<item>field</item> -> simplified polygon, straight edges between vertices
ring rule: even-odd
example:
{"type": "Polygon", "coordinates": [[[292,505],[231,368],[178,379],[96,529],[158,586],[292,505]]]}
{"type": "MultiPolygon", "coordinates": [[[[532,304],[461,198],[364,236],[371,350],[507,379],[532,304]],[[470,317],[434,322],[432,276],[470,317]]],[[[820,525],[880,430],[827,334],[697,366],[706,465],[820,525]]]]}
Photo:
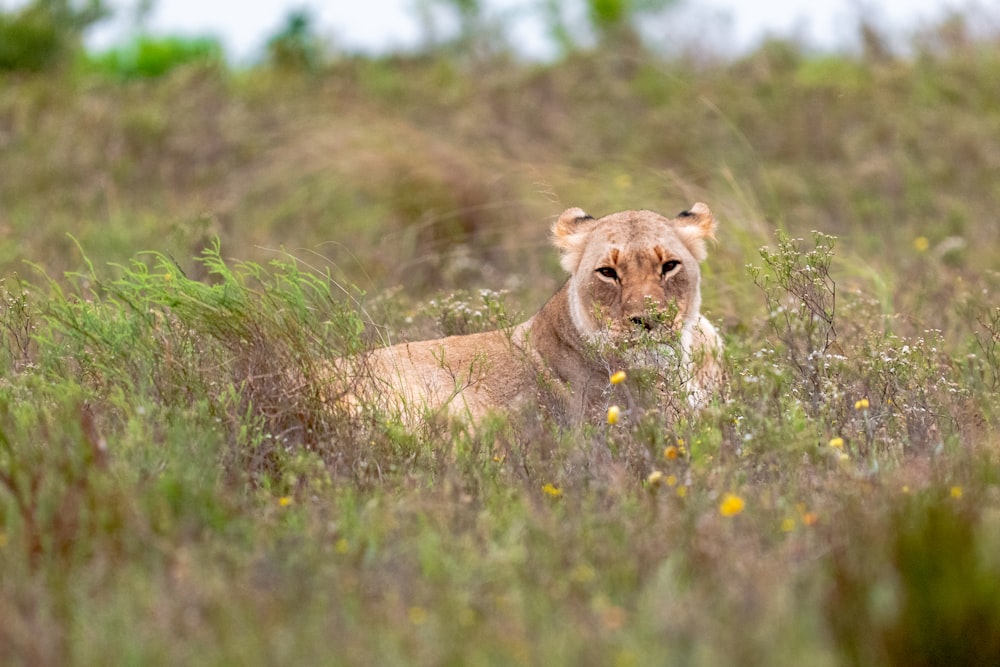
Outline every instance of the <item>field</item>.
{"type": "Polygon", "coordinates": [[[817,56],[790,42],[773,41],[734,61],[699,52],[667,58],[638,49],[610,57],[582,49],[553,64],[525,64],[503,54],[450,53],[378,58],[342,57],[320,68],[184,66],[155,77],[115,78],[98,72],[0,73],[0,663],[6,664],[683,665],[996,664],[1000,659],[1000,286],[1000,38],[970,38],[965,20],[957,18],[913,39],[906,56],[881,47],[875,34],[859,55],[817,56]],[[432,418],[413,430],[377,414],[360,418],[328,401],[328,362],[392,341],[482,330],[527,318],[565,279],[547,234],[555,215],[573,205],[597,215],[636,207],[671,214],[707,201],[721,225],[702,270],[703,310],[725,335],[727,383],[706,411],[670,418],[656,410],[628,413],[617,423],[562,428],[533,410],[497,415],[477,428],[432,418]]]}

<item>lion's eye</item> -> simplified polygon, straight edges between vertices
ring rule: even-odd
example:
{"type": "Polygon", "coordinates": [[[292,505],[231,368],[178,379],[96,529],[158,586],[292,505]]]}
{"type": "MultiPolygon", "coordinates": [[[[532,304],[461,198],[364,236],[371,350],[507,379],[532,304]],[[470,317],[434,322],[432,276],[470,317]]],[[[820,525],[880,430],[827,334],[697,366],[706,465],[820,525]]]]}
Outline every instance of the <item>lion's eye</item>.
{"type": "Polygon", "coordinates": [[[665,275],[671,272],[679,266],[680,262],[675,260],[671,260],[664,263],[662,267],[662,275],[665,275]]]}
{"type": "Polygon", "coordinates": [[[602,267],[595,270],[602,276],[609,279],[616,280],[618,279],[618,275],[614,268],[608,267],[602,267]]]}

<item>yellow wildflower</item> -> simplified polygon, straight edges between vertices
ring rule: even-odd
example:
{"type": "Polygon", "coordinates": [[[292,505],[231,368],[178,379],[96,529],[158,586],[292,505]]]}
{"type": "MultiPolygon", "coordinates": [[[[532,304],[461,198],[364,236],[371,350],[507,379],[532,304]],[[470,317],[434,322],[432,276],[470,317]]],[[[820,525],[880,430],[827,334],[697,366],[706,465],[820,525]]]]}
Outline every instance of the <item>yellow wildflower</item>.
{"type": "Polygon", "coordinates": [[[839,437],[833,437],[829,442],[829,446],[833,448],[842,450],[844,446],[844,442],[843,438],[839,437]]]}
{"type": "Polygon", "coordinates": [[[929,249],[930,243],[928,238],[924,236],[917,236],[913,241],[913,246],[916,251],[921,253],[925,252],[929,249]]]}
{"type": "Polygon", "coordinates": [[[670,445],[665,448],[663,454],[665,459],[672,460],[677,459],[680,452],[677,446],[670,445]]]}
{"type": "Polygon", "coordinates": [[[547,483],[542,487],[542,491],[547,495],[553,498],[559,498],[562,494],[562,490],[556,486],[551,483],[547,483]]]}
{"type": "Polygon", "coordinates": [[[620,384],[626,379],[627,375],[625,371],[620,370],[612,374],[610,378],[610,383],[614,385],[620,384]]]}
{"type": "Polygon", "coordinates": [[[666,477],[665,482],[668,486],[672,487],[676,486],[678,480],[675,475],[671,474],[666,477]]]}
{"type": "Polygon", "coordinates": [[[791,517],[787,517],[781,521],[781,532],[791,532],[795,529],[796,525],[796,520],[791,517]]]}
{"type": "Polygon", "coordinates": [[[616,424],[619,420],[621,411],[618,405],[613,405],[608,408],[607,419],[608,424],[612,425],[616,424]]]}
{"type": "Polygon", "coordinates": [[[867,410],[869,407],[869,401],[867,398],[863,398],[856,401],[855,406],[855,410],[867,410]]]}
{"type": "Polygon", "coordinates": [[[415,625],[423,625],[427,620],[428,616],[427,612],[424,608],[417,606],[409,607],[408,614],[410,622],[415,625]]]}
{"type": "Polygon", "coordinates": [[[289,496],[283,496],[278,499],[279,506],[283,507],[287,507],[294,502],[293,498],[289,496]]]}
{"type": "Polygon", "coordinates": [[[720,514],[725,517],[731,517],[741,513],[744,509],[745,503],[743,499],[731,493],[726,493],[719,507],[720,514]]]}
{"type": "Polygon", "coordinates": [[[961,499],[963,495],[963,490],[961,486],[952,486],[950,489],[950,494],[952,498],[957,499],[961,499]]]}
{"type": "Polygon", "coordinates": [[[677,487],[676,493],[679,498],[685,498],[687,494],[687,487],[683,485],[677,487]]]}

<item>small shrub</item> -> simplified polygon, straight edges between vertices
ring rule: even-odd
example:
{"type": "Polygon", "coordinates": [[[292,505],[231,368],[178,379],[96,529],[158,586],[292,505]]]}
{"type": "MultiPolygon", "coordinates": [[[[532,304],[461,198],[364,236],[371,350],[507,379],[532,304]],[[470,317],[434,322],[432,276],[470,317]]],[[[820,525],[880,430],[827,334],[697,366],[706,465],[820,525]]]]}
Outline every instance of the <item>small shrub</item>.
{"type": "Polygon", "coordinates": [[[973,316],[979,327],[975,334],[975,340],[983,359],[988,384],[991,390],[997,390],[1000,386],[1000,306],[990,309],[984,308],[973,316]]]}
{"type": "Polygon", "coordinates": [[[53,391],[48,405],[19,403],[6,391],[0,395],[0,497],[4,501],[0,525],[14,526],[29,563],[33,568],[48,563],[68,565],[90,557],[95,542],[121,549],[121,531],[129,507],[117,496],[107,472],[107,443],[96,428],[93,411],[81,400],[78,389],[65,382],[53,391]]]}
{"type": "Polygon", "coordinates": [[[17,373],[29,367],[32,363],[34,349],[33,336],[36,329],[36,320],[38,315],[33,305],[29,300],[27,285],[15,276],[9,281],[5,278],[0,278],[0,331],[2,331],[6,358],[4,368],[13,373],[17,373]]]}
{"type": "Polygon", "coordinates": [[[16,15],[0,14],[0,71],[41,71],[58,62],[63,55],[67,46],[57,26],[46,16],[38,11],[25,11],[16,15]]]}
{"type": "Polygon", "coordinates": [[[143,34],[126,45],[89,58],[89,67],[108,76],[125,80],[141,78],[154,78],[163,76],[180,67],[188,65],[215,65],[223,62],[223,48],[216,38],[208,37],[189,37],[173,36],[157,37],[143,34]]]}
{"type": "Polygon", "coordinates": [[[307,10],[291,11],[286,17],[284,27],[276,34],[268,40],[267,47],[268,59],[271,65],[282,69],[309,72],[317,71],[322,64],[325,55],[323,41],[317,34],[313,17],[307,10]]]}
{"type": "Polygon", "coordinates": [[[88,27],[106,17],[108,12],[103,0],[88,0],[83,7],[77,7],[66,0],[35,0],[15,12],[0,12],[0,71],[16,71],[39,72],[62,63],[79,48],[81,34],[88,27]]]}
{"type": "Polygon", "coordinates": [[[510,328],[519,322],[508,313],[504,300],[505,292],[483,289],[478,292],[478,299],[461,290],[428,302],[428,309],[436,321],[442,335],[447,336],[468,334],[510,328]]]}
{"type": "Polygon", "coordinates": [[[836,284],[830,274],[834,237],[814,231],[814,249],[801,253],[799,246],[800,240],[793,240],[779,232],[777,251],[762,247],[760,253],[769,272],[765,274],[759,266],[747,267],[753,280],[764,294],[770,327],[784,347],[789,361],[796,370],[805,389],[811,411],[817,413],[824,399],[825,357],[836,337],[835,321],[836,297],[836,284]]]}
{"type": "Polygon", "coordinates": [[[835,644],[848,664],[928,665],[945,664],[996,664],[1000,658],[1000,564],[996,557],[995,520],[946,490],[932,489],[923,497],[902,499],[887,515],[884,526],[861,508],[844,518],[859,532],[857,538],[833,538],[836,545],[827,561],[831,576],[824,612],[835,644]]]}
{"type": "Polygon", "coordinates": [[[354,441],[335,437],[349,428],[335,406],[338,393],[349,387],[351,379],[338,375],[337,361],[363,351],[363,325],[351,300],[338,298],[337,286],[330,276],[300,270],[296,260],[274,260],[268,269],[250,262],[226,263],[217,243],[199,258],[212,283],[190,280],[169,257],[151,253],[151,265],[137,259],[127,266],[118,266],[119,277],[104,281],[91,267],[87,273],[75,275],[77,293],[66,295],[55,283],[46,316],[51,329],[43,336],[45,347],[62,353],[44,358],[48,371],[76,377],[105,401],[133,391],[150,397],[158,404],[187,404],[209,397],[234,440],[229,462],[233,473],[259,478],[280,474],[286,451],[303,448],[321,451],[333,470],[349,470],[354,461],[349,449],[338,449],[354,441]]]}

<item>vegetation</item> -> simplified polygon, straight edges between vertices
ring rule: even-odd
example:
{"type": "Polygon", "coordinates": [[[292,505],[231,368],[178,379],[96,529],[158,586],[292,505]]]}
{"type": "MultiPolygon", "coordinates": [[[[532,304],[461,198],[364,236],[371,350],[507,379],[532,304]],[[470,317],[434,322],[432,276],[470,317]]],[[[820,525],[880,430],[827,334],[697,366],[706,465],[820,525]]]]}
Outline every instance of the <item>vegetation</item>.
{"type": "Polygon", "coordinates": [[[912,40],[909,56],[872,46],[862,55],[815,56],[793,43],[774,41],[735,61],[657,56],[637,44],[613,60],[579,49],[555,64],[525,64],[505,53],[447,51],[377,58],[343,56],[319,65],[300,23],[289,25],[281,59],[243,72],[196,60],[151,76],[122,77],[98,68],[0,74],[0,493],[0,657],[3,664],[811,664],[993,664],[1000,655],[1000,409],[1000,224],[999,38],[970,38],[957,18],[912,40]],[[726,335],[728,379],[723,393],[699,415],[617,410],[607,424],[561,428],[528,408],[473,428],[430,418],[417,430],[341,406],[336,361],[383,342],[507,325],[534,311],[563,280],[546,232],[553,216],[573,205],[597,214],[639,206],[672,213],[706,200],[720,220],[719,238],[703,269],[704,310],[726,335]]]}
{"type": "Polygon", "coordinates": [[[108,12],[103,0],[87,0],[77,3],[67,0],[32,0],[16,11],[0,13],[0,71],[28,71],[37,72],[64,65],[80,47],[81,36],[87,27],[107,16],[108,12]]]}
{"type": "Polygon", "coordinates": [[[223,59],[221,46],[216,39],[207,37],[197,38],[165,37],[152,37],[147,35],[137,37],[124,47],[112,49],[104,53],[86,59],[86,67],[97,72],[101,72],[108,76],[126,79],[146,77],[160,77],[173,70],[192,64],[208,65],[221,63],[223,59]]]}

